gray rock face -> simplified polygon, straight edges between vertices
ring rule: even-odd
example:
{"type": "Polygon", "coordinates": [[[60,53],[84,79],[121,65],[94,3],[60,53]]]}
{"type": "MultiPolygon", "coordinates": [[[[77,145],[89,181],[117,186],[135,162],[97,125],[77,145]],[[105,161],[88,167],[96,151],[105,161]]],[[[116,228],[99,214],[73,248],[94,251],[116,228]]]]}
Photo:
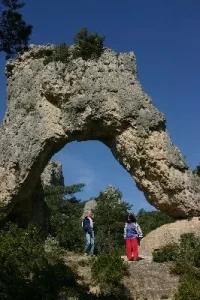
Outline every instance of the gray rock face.
{"type": "Polygon", "coordinates": [[[61,162],[58,162],[50,161],[46,167],[41,175],[41,179],[43,186],[64,186],[64,179],[63,175],[62,166],[61,162]]]}
{"type": "Polygon", "coordinates": [[[166,129],[164,115],[154,107],[151,100],[143,90],[137,78],[136,60],[133,53],[119,53],[106,49],[98,61],[85,61],[81,59],[72,60],[66,65],[60,62],[53,62],[45,66],[43,62],[47,53],[53,46],[31,46],[29,50],[16,60],[7,62],[6,72],[8,81],[7,96],[7,111],[0,132],[0,196],[1,206],[11,212],[17,204],[29,202],[40,180],[40,176],[51,157],[64,146],[71,141],[99,140],[109,147],[114,156],[135,180],[138,188],[143,191],[148,201],[157,208],[175,217],[195,216],[200,215],[200,182],[198,177],[194,175],[185,163],[179,150],[172,143],[166,129]]]}

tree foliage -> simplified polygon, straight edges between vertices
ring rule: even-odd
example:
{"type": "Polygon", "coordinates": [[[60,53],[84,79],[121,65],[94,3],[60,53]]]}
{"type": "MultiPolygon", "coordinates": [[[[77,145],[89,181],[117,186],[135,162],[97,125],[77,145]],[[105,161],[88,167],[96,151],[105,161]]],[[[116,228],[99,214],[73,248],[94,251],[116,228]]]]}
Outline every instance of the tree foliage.
{"type": "Polygon", "coordinates": [[[97,206],[95,210],[95,219],[96,245],[99,253],[105,252],[109,253],[108,252],[123,246],[124,244],[123,235],[123,231],[126,218],[127,212],[130,208],[130,206],[128,203],[121,201],[122,195],[120,191],[116,189],[112,188],[108,188],[105,192],[101,192],[95,200],[97,201],[97,206]]]}
{"type": "Polygon", "coordinates": [[[111,297],[115,295],[117,297],[118,294],[120,300],[121,299],[127,299],[125,290],[123,290],[124,286],[122,285],[122,281],[125,276],[129,276],[129,270],[128,266],[120,256],[119,252],[115,250],[114,252],[107,254],[109,253],[103,253],[98,256],[97,261],[94,262],[92,266],[92,275],[94,279],[95,283],[99,284],[100,287],[102,291],[106,294],[110,295],[111,297]]]}
{"type": "Polygon", "coordinates": [[[156,250],[152,253],[153,255],[153,260],[156,262],[160,262],[173,261],[177,258],[178,250],[179,249],[178,245],[174,244],[170,244],[160,249],[156,250]]]}
{"type": "Polygon", "coordinates": [[[198,164],[193,172],[193,173],[198,175],[200,178],[200,164],[198,164]]]}
{"type": "Polygon", "coordinates": [[[6,53],[8,58],[26,49],[32,30],[32,25],[27,25],[19,11],[25,4],[19,0],[0,0],[0,50],[6,53]]]}
{"type": "Polygon", "coordinates": [[[66,43],[63,43],[59,45],[56,45],[53,52],[50,52],[50,55],[46,57],[44,61],[44,65],[46,65],[51,62],[59,62],[59,61],[64,63],[68,63],[69,61],[70,56],[69,47],[66,43]]]}
{"type": "Polygon", "coordinates": [[[50,186],[45,188],[45,200],[50,210],[50,217],[51,235],[56,236],[61,246],[68,250],[75,251],[80,251],[83,247],[83,231],[81,227],[81,218],[83,210],[83,204],[73,195],[83,190],[84,184],[77,184],[79,185],[65,186],[67,187],[57,186],[50,186]]]}
{"type": "Polygon", "coordinates": [[[50,300],[58,299],[58,296],[62,293],[72,296],[78,292],[80,288],[77,282],[77,276],[70,268],[66,266],[61,258],[53,253],[49,253],[45,252],[44,242],[42,237],[36,228],[30,227],[27,229],[22,229],[12,224],[7,224],[7,227],[0,230],[0,262],[1,266],[0,271],[0,299],[17,300],[26,299],[35,300],[39,300],[43,299],[50,300]]]}
{"type": "Polygon", "coordinates": [[[159,211],[156,211],[148,212],[143,209],[142,209],[138,212],[137,217],[137,221],[140,225],[144,236],[146,235],[153,230],[165,224],[174,222],[177,220],[167,215],[163,212],[159,211]]]}
{"type": "Polygon", "coordinates": [[[95,59],[100,57],[103,51],[105,37],[100,35],[96,33],[92,33],[86,28],[82,28],[76,35],[74,39],[75,45],[73,52],[73,56],[76,58],[81,57],[85,60],[91,59],[95,59]]]}
{"type": "Polygon", "coordinates": [[[50,51],[46,58],[44,60],[44,65],[46,65],[51,62],[62,62],[66,64],[70,62],[70,58],[75,58],[75,59],[80,57],[85,60],[92,59],[98,59],[101,55],[104,49],[104,42],[105,38],[96,33],[92,33],[86,28],[82,28],[76,35],[74,39],[74,44],[72,48],[70,50],[70,47],[65,43],[59,44],[61,45],[56,45],[52,51],[50,51]]]}
{"type": "Polygon", "coordinates": [[[153,253],[154,260],[158,262],[162,262],[171,260],[175,262],[174,263],[172,268],[172,272],[176,274],[180,275],[180,284],[177,292],[175,295],[174,300],[186,300],[184,299],[195,300],[200,299],[200,237],[198,237],[193,234],[182,234],[180,240],[180,245],[168,245],[153,253]]]}

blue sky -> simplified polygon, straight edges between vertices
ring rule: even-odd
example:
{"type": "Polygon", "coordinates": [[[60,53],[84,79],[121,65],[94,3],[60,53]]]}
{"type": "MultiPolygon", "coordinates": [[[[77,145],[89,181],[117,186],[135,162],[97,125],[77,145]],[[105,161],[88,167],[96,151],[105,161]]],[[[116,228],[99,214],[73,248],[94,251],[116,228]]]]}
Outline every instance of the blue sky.
{"type": "MultiPolygon", "coordinates": [[[[33,27],[33,32],[30,43],[38,44],[53,43],[57,44],[63,42],[72,43],[75,33],[83,27],[87,27],[91,30],[106,36],[106,46],[112,48],[117,52],[134,51],[137,58],[140,79],[145,91],[152,97],[154,105],[166,115],[167,125],[173,141],[181,150],[191,168],[195,167],[200,161],[199,115],[200,109],[200,37],[199,33],[200,23],[200,1],[194,0],[143,0],[139,1],[131,0],[120,1],[116,0],[61,0],[56,2],[52,0],[27,0],[24,10],[24,17],[33,27]]],[[[147,203],[142,193],[135,186],[134,182],[130,176],[113,157],[108,148],[99,142],[90,141],[79,143],[70,143],[54,157],[61,160],[63,164],[66,185],[78,182],[87,182],[87,187],[80,197],[87,199],[98,194],[99,190],[104,190],[109,183],[120,189],[124,195],[124,199],[132,203],[135,211],[143,207],[148,210],[153,208],[147,203]]],[[[0,54],[0,121],[5,113],[6,83],[4,75],[4,57],[0,54]]]]}

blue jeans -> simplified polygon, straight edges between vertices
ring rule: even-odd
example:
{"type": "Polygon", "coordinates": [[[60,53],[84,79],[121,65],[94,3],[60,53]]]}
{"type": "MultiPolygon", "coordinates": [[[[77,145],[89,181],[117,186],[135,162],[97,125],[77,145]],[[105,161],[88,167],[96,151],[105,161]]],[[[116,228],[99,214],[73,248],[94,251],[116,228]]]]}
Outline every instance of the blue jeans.
{"type": "Polygon", "coordinates": [[[94,252],[94,231],[93,231],[89,233],[87,233],[89,232],[85,233],[85,248],[84,252],[87,253],[91,254],[91,256],[94,252]]]}

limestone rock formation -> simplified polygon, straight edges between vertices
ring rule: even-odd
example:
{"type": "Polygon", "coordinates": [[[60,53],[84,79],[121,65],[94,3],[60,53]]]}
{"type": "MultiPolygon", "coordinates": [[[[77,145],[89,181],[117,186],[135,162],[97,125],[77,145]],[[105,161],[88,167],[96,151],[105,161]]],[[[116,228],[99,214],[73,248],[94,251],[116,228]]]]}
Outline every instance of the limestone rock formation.
{"type": "Polygon", "coordinates": [[[62,169],[62,165],[61,162],[57,161],[59,162],[50,161],[46,167],[41,175],[41,179],[43,186],[64,186],[64,178],[62,169]]]}
{"type": "Polygon", "coordinates": [[[85,213],[90,210],[93,211],[94,211],[97,205],[97,201],[96,200],[92,198],[92,199],[89,200],[85,202],[85,203],[83,211],[82,220],[85,216],[85,213]]]}
{"type": "MultiPolygon", "coordinates": [[[[123,282],[130,293],[131,299],[134,300],[157,300],[166,299],[170,300],[174,299],[174,295],[177,290],[179,283],[179,277],[171,273],[171,269],[172,265],[169,263],[162,263],[150,262],[144,259],[137,262],[137,265],[133,262],[129,264],[129,271],[130,275],[124,278],[123,282]]],[[[76,267],[78,275],[80,275],[82,282],[90,286],[90,292],[95,294],[100,291],[99,286],[94,286],[92,279],[90,258],[81,256],[78,254],[68,253],[64,260],[66,265],[76,267]]]]}
{"type": "Polygon", "coordinates": [[[166,127],[164,115],[155,108],[151,100],[143,90],[138,80],[137,75],[136,59],[133,53],[117,53],[107,48],[98,60],[71,59],[69,63],[54,62],[44,65],[43,60],[53,50],[53,46],[36,46],[32,45],[29,50],[13,61],[8,61],[6,69],[7,79],[7,111],[0,129],[0,196],[1,206],[9,213],[22,203],[29,203],[40,180],[40,176],[51,157],[65,145],[72,141],[99,140],[109,147],[115,157],[133,177],[138,188],[143,191],[148,201],[157,208],[175,217],[200,216],[200,181],[198,176],[194,175],[185,163],[179,149],[172,144],[166,127]]]}
{"type": "Polygon", "coordinates": [[[200,236],[200,218],[196,217],[195,217],[190,220],[180,220],[173,223],[167,224],[164,225],[156,229],[151,232],[145,237],[142,239],[140,247],[140,254],[143,256],[151,256],[152,252],[161,248],[169,244],[175,243],[179,243],[180,237],[183,234],[188,233],[192,233],[196,234],[200,236]]]}

